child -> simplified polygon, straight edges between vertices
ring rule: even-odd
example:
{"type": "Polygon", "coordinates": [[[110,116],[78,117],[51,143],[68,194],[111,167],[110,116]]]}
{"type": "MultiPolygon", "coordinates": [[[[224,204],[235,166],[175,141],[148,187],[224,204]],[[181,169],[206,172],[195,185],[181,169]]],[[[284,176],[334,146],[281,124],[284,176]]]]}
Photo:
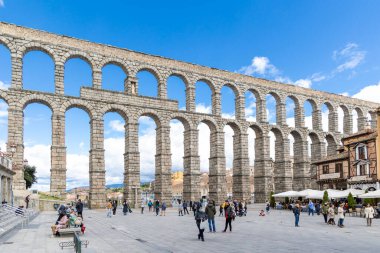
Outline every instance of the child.
{"type": "Polygon", "coordinates": [[[264,210],[261,210],[259,214],[259,216],[265,216],[265,214],[264,210]]]}

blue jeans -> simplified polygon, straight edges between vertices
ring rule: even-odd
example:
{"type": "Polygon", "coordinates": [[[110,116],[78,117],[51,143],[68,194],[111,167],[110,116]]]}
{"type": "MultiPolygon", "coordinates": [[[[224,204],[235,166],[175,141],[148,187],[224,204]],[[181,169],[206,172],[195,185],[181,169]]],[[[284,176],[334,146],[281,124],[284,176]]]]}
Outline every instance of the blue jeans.
{"type": "Polygon", "coordinates": [[[298,214],[293,215],[295,216],[295,226],[298,226],[299,222],[299,216],[301,215],[298,214]]]}
{"type": "Polygon", "coordinates": [[[216,232],[215,225],[215,221],[213,217],[212,219],[210,218],[208,219],[209,229],[211,233],[212,231],[216,232]]]}
{"type": "Polygon", "coordinates": [[[342,218],[341,217],[338,221],[338,226],[343,226],[343,223],[344,219],[342,218]]]}
{"type": "Polygon", "coordinates": [[[310,217],[310,214],[314,215],[314,209],[310,208],[309,207],[308,213],[310,217]]]}

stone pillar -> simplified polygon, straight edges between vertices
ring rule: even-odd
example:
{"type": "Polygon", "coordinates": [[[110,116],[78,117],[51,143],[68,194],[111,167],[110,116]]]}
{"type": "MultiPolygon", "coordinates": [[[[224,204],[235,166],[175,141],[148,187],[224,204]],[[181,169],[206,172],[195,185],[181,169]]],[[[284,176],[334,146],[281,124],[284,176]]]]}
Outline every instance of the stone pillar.
{"type": "Polygon", "coordinates": [[[162,81],[159,81],[158,86],[158,97],[161,99],[167,99],[167,86],[166,82],[162,81]]]}
{"type": "Polygon", "coordinates": [[[64,197],[66,192],[66,157],[65,134],[65,114],[60,115],[53,112],[52,119],[52,135],[51,158],[51,166],[50,191],[51,195],[64,197]]]}
{"type": "Polygon", "coordinates": [[[162,202],[166,202],[166,204],[170,206],[172,194],[171,169],[171,162],[170,139],[170,127],[169,123],[159,126],[156,130],[156,145],[155,168],[155,185],[154,190],[155,194],[155,198],[159,199],[162,202]]]}
{"type": "Polygon", "coordinates": [[[124,86],[125,92],[129,95],[138,95],[138,78],[130,76],[129,76],[125,79],[124,86]]]}
{"type": "Polygon", "coordinates": [[[12,196],[12,188],[11,179],[9,178],[7,178],[7,197],[8,201],[7,199],[8,203],[9,203],[13,205],[12,196]]]}
{"type": "Polygon", "coordinates": [[[338,113],[335,111],[330,110],[328,116],[328,120],[329,120],[328,124],[329,126],[328,131],[334,133],[338,132],[338,113]]]}
{"type": "Polygon", "coordinates": [[[337,145],[338,144],[334,143],[334,141],[331,141],[326,144],[328,144],[327,147],[327,156],[329,156],[337,154],[337,145]]]}
{"type": "Polygon", "coordinates": [[[212,95],[212,114],[218,116],[222,115],[221,114],[221,93],[219,92],[214,92],[212,95]]]}
{"type": "Polygon", "coordinates": [[[100,69],[93,69],[92,75],[93,83],[93,88],[100,89],[102,88],[102,70],[100,69]]]}
{"type": "MultiPolygon", "coordinates": [[[[326,143],[322,142],[311,143],[311,163],[313,163],[321,159],[326,156],[326,149],[325,144],[326,143]]],[[[317,179],[317,172],[318,166],[316,165],[311,164],[310,169],[311,186],[309,186],[313,189],[318,189],[319,186],[318,185],[316,181],[317,179]]]]}
{"type": "Polygon", "coordinates": [[[256,122],[261,123],[266,123],[267,121],[266,101],[266,98],[258,98],[257,96],[256,103],[256,122]]]}
{"type": "Polygon", "coordinates": [[[264,134],[261,136],[256,136],[255,143],[255,150],[254,185],[254,197],[256,203],[264,203],[269,197],[271,191],[273,191],[273,163],[270,157],[270,149],[269,147],[270,143],[270,139],[268,135],[264,134]]]}
{"type": "Polygon", "coordinates": [[[353,130],[353,123],[352,114],[350,113],[345,113],[343,120],[343,133],[348,135],[351,134],[352,134],[353,130]]]}
{"type": "Polygon", "coordinates": [[[322,117],[321,110],[313,110],[312,115],[312,126],[313,130],[318,131],[322,131],[323,127],[322,129],[322,117]]]}
{"type": "Polygon", "coordinates": [[[224,131],[219,131],[213,130],[215,131],[211,131],[210,138],[210,147],[209,170],[209,198],[213,200],[218,204],[225,200],[227,195],[226,182],[226,166],[225,162],[224,139],[224,131]]]}
{"type": "MultiPolygon", "coordinates": [[[[358,117],[357,120],[358,131],[364,130],[365,127],[367,123],[367,117],[358,117]]],[[[372,120],[371,124],[373,122],[372,120]]]]}
{"type": "Polygon", "coordinates": [[[277,102],[276,105],[276,124],[282,126],[282,125],[286,125],[286,110],[285,103],[281,102],[277,102]]]}
{"type": "Polygon", "coordinates": [[[106,201],[105,188],[105,175],[104,152],[104,124],[103,119],[91,119],[91,148],[89,156],[90,174],[90,180],[89,203],[89,207],[93,209],[94,208],[100,208],[104,207],[106,201]]]}
{"type": "Polygon", "coordinates": [[[58,95],[64,95],[64,64],[62,63],[57,62],[55,65],[55,93],[58,95]]]}
{"type": "Polygon", "coordinates": [[[308,142],[299,140],[294,142],[294,151],[293,174],[293,190],[297,190],[297,191],[306,189],[310,188],[310,162],[308,158],[308,142]]]}
{"type": "Polygon", "coordinates": [[[197,201],[201,198],[200,181],[200,175],[201,177],[200,168],[200,158],[198,154],[198,133],[199,133],[198,129],[189,129],[184,131],[184,156],[183,161],[184,165],[183,186],[183,199],[187,201],[197,201]]]}
{"type": "Polygon", "coordinates": [[[234,157],[233,164],[233,198],[239,200],[250,201],[251,196],[250,187],[250,172],[248,152],[248,133],[240,133],[233,136],[234,157]]]}
{"type": "Polygon", "coordinates": [[[23,124],[24,120],[23,113],[22,109],[18,108],[15,108],[10,105],[8,108],[8,133],[7,152],[10,152],[12,146],[16,149],[12,156],[12,170],[16,173],[13,177],[13,188],[16,190],[26,190],[26,183],[24,179],[24,173],[23,164],[24,156],[23,133],[23,124]]]}
{"type": "Polygon", "coordinates": [[[295,111],[295,128],[300,128],[305,127],[305,122],[304,107],[297,105],[296,104],[295,111]]]}
{"type": "Polygon", "coordinates": [[[235,119],[240,120],[244,120],[245,122],[245,96],[239,96],[235,98],[235,119]]]}
{"type": "Polygon", "coordinates": [[[125,145],[124,164],[125,168],[124,177],[124,196],[133,206],[136,201],[139,205],[140,198],[135,199],[135,195],[140,196],[140,158],[138,136],[138,122],[127,122],[125,129],[125,145]]]}
{"type": "Polygon", "coordinates": [[[291,162],[289,156],[289,140],[287,139],[280,140],[278,137],[275,142],[275,151],[274,174],[274,184],[276,193],[281,192],[288,191],[292,189],[292,180],[293,180],[291,168],[291,162]]]}
{"type": "Polygon", "coordinates": [[[22,85],[23,67],[23,59],[21,56],[15,55],[12,54],[11,58],[12,76],[11,87],[14,89],[22,89],[22,85]]]}
{"type": "Polygon", "coordinates": [[[195,87],[193,87],[187,86],[186,91],[186,110],[190,112],[195,112],[195,87]]]}

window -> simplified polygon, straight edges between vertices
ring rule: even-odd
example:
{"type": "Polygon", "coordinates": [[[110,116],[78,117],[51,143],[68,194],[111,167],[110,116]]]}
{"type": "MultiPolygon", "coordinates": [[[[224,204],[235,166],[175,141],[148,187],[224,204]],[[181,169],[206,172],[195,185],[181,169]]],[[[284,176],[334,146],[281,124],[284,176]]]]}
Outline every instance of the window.
{"type": "Polygon", "coordinates": [[[329,172],[329,165],[323,165],[323,174],[328,174],[329,172]]]}
{"type": "Polygon", "coordinates": [[[340,177],[344,176],[343,175],[343,164],[341,163],[336,163],[335,166],[335,173],[340,173],[340,177]]]}
{"type": "Polygon", "coordinates": [[[366,160],[367,158],[367,149],[366,145],[362,144],[359,144],[356,149],[356,160],[366,160]]]}

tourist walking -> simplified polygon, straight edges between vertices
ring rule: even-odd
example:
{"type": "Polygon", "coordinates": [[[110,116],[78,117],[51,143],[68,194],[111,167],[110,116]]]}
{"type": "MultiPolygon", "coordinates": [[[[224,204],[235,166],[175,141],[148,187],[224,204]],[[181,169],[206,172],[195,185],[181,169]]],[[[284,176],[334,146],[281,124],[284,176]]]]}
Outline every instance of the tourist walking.
{"type": "Polygon", "coordinates": [[[26,209],[28,209],[29,205],[30,198],[30,194],[26,196],[25,201],[26,205],[26,209]]]}
{"type": "Polygon", "coordinates": [[[106,205],[107,215],[107,217],[111,218],[112,216],[112,202],[110,199],[106,205]]]}
{"type": "Polygon", "coordinates": [[[142,200],[141,205],[141,214],[145,213],[144,212],[145,204],[144,200],[142,200]]]}
{"type": "Polygon", "coordinates": [[[329,207],[327,201],[322,207],[322,212],[324,219],[325,223],[327,223],[328,211],[329,207]]]}
{"type": "Polygon", "coordinates": [[[321,205],[318,201],[315,205],[315,211],[318,216],[320,215],[321,209],[321,205]]]}
{"type": "Polygon", "coordinates": [[[372,224],[372,220],[374,217],[374,212],[375,212],[373,207],[369,204],[368,203],[364,211],[365,217],[367,221],[367,226],[371,226],[372,224]]]}
{"type": "Polygon", "coordinates": [[[182,204],[180,199],[176,200],[178,201],[178,216],[183,216],[183,204],[182,204]]]}
{"type": "Polygon", "coordinates": [[[221,216],[223,215],[224,206],[224,202],[220,204],[219,209],[219,213],[220,211],[219,216],[221,216]]]}
{"type": "Polygon", "coordinates": [[[192,212],[192,208],[193,204],[192,199],[189,203],[190,212],[191,210],[192,212]]]}
{"type": "Polygon", "coordinates": [[[163,202],[161,208],[161,215],[159,216],[165,216],[166,212],[166,207],[167,209],[166,202],[163,202]]]}
{"type": "Polygon", "coordinates": [[[295,218],[295,227],[299,227],[300,211],[300,205],[297,203],[293,209],[293,211],[295,218]]]}
{"type": "Polygon", "coordinates": [[[78,217],[80,216],[82,219],[83,221],[83,213],[82,215],[83,209],[83,204],[81,200],[82,199],[78,199],[78,202],[76,204],[76,209],[78,217]]]}
{"type": "Polygon", "coordinates": [[[125,198],[122,205],[123,205],[123,214],[126,215],[128,214],[129,210],[129,205],[127,200],[125,198]]]}
{"type": "Polygon", "coordinates": [[[192,209],[195,217],[196,214],[197,208],[197,202],[194,201],[193,206],[192,204],[192,209]]]}
{"type": "Polygon", "coordinates": [[[112,212],[113,210],[113,215],[116,215],[117,205],[117,200],[114,200],[112,204],[112,209],[113,207],[112,212]]]}
{"type": "Polygon", "coordinates": [[[335,214],[334,205],[332,204],[330,204],[330,206],[328,210],[328,224],[333,225],[335,225],[335,214]]]}
{"type": "Polygon", "coordinates": [[[202,239],[202,241],[204,241],[204,237],[205,223],[205,217],[204,213],[203,213],[198,210],[199,211],[196,211],[195,217],[196,225],[198,229],[198,240],[202,239]]]}
{"type": "Polygon", "coordinates": [[[226,232],[228,225],[231,233],[232,231],[232,220],[234,217],[234,211],[229,202],[226,199],[224,210],[226,220],[225,225],[225,230],[224,228],[223,232],[226,232]]]}
{"type": "Polygon", "coordinates": [[[308,206],[308,215],[310,216],[311,213],[312,215],[313,217],[314,215],[314,208],[315,210],[314,203],[311,201],[313,200],[310,200],[308,206]]]}
{"type": "Polygon", "coordinates": [[[213,205],[213,201],[210,201],[206,207],[205,212],[208,218],[209,231],[210,233],[213,232],[215,233],[216,232],[215,223],[215,219],[216,209],[214,203],[213,205]]]}
{"type": "Polygon", "coordinates": [[[152,208],[153,204],[151,200],[149,200],[148,204],[149,212],[153,211],[152,210],[152,208]]]}
{"type": "Polygon", "coordinates": [[[188,203],[185,201],[183,201],[183,209],[184,215],[189,214],[188,207],[188,203]]]}
{"type": "Polygon", "coordinates": [[[155,206],[156,216],[158,216],[160,209],[160,204],[159,200],[156,200],[155,202],[155,206]]]}
{"type": "Polygon", "coordinates": [[[344,211],[343,206],[344,208],[344,203],[341,203],[338,208],[338,227],[339,227],[343,228],[344,226],[343,224],[345,216],[344,215],[344,211]]]}
{"type": "Polygon", "coordinates": [[[269,201],[266,201],[266,211],[268,215],[270,211],[270,205],[269,201]]]}

